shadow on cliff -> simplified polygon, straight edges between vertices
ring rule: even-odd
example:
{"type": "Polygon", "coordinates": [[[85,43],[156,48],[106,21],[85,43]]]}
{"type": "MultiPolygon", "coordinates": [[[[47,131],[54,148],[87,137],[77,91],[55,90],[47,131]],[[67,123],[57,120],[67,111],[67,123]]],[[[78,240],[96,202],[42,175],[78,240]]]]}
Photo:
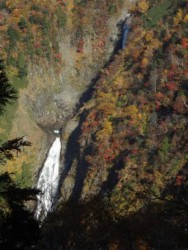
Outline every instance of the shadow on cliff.
{"type": "MultiPolygon", "coordinates": [[[[110,57],[108,61],[104,64],[103,68],[105,69],[106,68],[113,62],[114,58],[115,55],[118,54],[119,51],[121,51],[122,34],[123,30],[124,22],[122,19],[121,21],[117,23],[117,27],[119,32],[118,33],[117,40],[118,41],[114,42],[114,48],[110,57]]],[[[100,72],[98,72],[98,73],[91,81],[89,85],[89,87],[82,95],[79,101],[77,108],[78,109],[83,106],[83,104],[90,100],[92,96],[95,89],[96,82],[99,80],[100,76],[100,72]]]]}
{"type": "Polygon", "coordinates": [[[110,194],[113,189],[114,189],[117,184],[119,180],[118,175],[118,171],[119,171],[124,168],[123,159],[123,157],[126,157],[129,153],[129,151],[126,151],[122,153],[114,163],[114,165],[110,170],[108,174],[108,179],[102,184],[100,194],[102,195],[106,195],[110,194]]]}
{"type": "Polygon", "coordinates": [[[85,114],[82,114],[80,118],[79,124],[69,137],[66,148],[66,151],[64,157],[64,169],[62,175],[61,173],[60,185],[60,189],[63,184],[65,179],[73,168],[74,168],[74,162],[76,162],[76,170],[75,181],[71,196],[71,198],[77,200],[79,199],[82,192],[84,180],[86,176],[87,172],[88,164],[86,164],[84,155],[88,153],[89,153],[90,149],[88,146],[85,151],[81,153],[80,145],[78,141],[81,134],[81,126],[83,122],[85,114]]]}
{"type": "MultiPolygon", "coordinates": [[[[77,161],[77,165],[75,181],[74,187],[71,195],[72,199],[79,199],[83,188],[84,179],[85,179],[87,172],[88,165],[85,160],[84,155],[90,154],[91,148],[87,147],[84,152],[80,152],[80,146],[78,142],[78,140],[81,134],[81,126],[84,120],[84,118],[86,114],[84,111],[80,118],[79,124],[75,130],[73,131],[68,140],[64,160],[64,169],[62,175],[61,174],[60,187],[61,187],[65,179],[71,170],[73,166],[74,161],[76,160],[77,161]]],[[[77,106],[77,111],[86,103],[91,99],[97,82],[100,78],[100,72],[96,77],[92,79],[89,85],[89,88],[84,92],[80,98],[79,103],[77,106]]],[[[123,25],[123,20],[121,20],[117,25],[119,31],[118,36],[117,42],[114,45],[114,49],[109,59],[106,63],[103,68],[107,68],[113,61],[115,56],[121,48],[121,44],[123,25]]],[[[115,168],[112,170],[111,177],[108,182],[109,183],[104,184],[104,189],[111,183],[110,185],[113,186],[116,184],[115,177],[115,171],[119,169],[120,164],[117,163],[115,168]]],[[[113,187],[110,188],[113,189],[113,187]]]]}

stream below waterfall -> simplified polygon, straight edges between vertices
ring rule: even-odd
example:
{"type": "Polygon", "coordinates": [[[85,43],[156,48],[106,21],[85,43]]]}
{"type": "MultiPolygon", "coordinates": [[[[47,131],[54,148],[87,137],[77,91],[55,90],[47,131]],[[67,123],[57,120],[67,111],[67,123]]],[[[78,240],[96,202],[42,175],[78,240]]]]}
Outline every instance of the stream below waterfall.
{"type": "Polygon", "coordinates": [[[37,205],[36,209],[35,214],[36,219],[38,220],[45,217],[47,213],[51,211],[53,207],[57,194],[58,187],[59,181],[60,159],[61,147],[61,141],[60,137],[56,137],[56,138],[51,147],[48,153],[47,157],[40,174],[38,179],[36,188],[41,192],[37,195],[38,202],[37,200],[37,205]]]}

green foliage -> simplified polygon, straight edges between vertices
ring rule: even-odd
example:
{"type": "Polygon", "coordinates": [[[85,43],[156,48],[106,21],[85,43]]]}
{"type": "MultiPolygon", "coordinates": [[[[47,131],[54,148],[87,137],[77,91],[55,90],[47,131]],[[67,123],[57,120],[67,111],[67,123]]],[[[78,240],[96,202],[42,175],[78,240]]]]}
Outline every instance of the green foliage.
{"type": "Polygon", "coordinates": [[[20,29],[24,29],[28,27],[28,25],[26,19],[23,17],[21,17],[19,23],[18,21],[18,25],[20,29]]]}
{"type": "MultiPolygon", "coordinates": [[[[17,65],[17,61],[10,53],[7,59],[7,65],[12,65],[10,66],[16,67],[17,65]]],[[[11,50],[10,46],[9,49],[11,50]]]]}
{"type": "Polygon", "coordinates": [[[9,37],[9,47],[12,49],[14,49],[17,43],[18,40],[19,42],[20,36],[20,35],[16,28],[15,28],[11,25],[9,25],[7,32],[7,33],[9,37]]]}
{"type": "Polygon", "coordinates": [[[34,3],[33,3],[31,7],[31,10],[40,11],[40,6],[34,3]]]}
{"type": "MultiPolygon", "coordinates": [[[[7,140],[12,127],[12,123],[16,113],[16,110],[18,106],[18,102],[15,100],[14,99],[14,103],[10,103],[6,104],[5,108],[4,109],[5,112],[2,115],[0,121],[0,126],[4,131],[1,135],[1,139],[3,140],[7,140]]],[[[16,94],[19,90],[19,89],[24,87],[25,85],[26,79],[22,78],[22,79],[15,77],[17,78],[12,79],[13,83],[11,86],[16,90],[16,94]]]]}
{"type": "Polygon", "coordinates": [[[155,26],[162,18],[168,15],[168,11],[171,10],[173,4],[174,4],[172,0],[165,0],[161,2],[163,3],[155,4],[148,12],[148,13],[145,25],[146,25],[146,28],[151,28],[155,26]]]}
{"type": "Polygon", "coordinates": [[[16,91],[14,87],[10,84],[6,75],[5,70],[4,64],[2,60],[0,60],[0,83],[1,81],[0,88],[0,113],[2,116],[2,113],[4,110],[6,104],[11,102],[11,101],[16,99],[16,91]]]}
{"type": "Polygon", "coordinates": [[[56,11],[57,18],[57,22],[58,28],[64,28],[66,26],[67,20],[67,16],[65,12],[63,12],[61,8],[57,8],[59,9],[56,11]]]}
{"type": "Polygon", "coordinates": [[[29,18],[29,22],[32,24],[42,25],[43,23],[43,19],[41,17],[35,16],[30,16],[29,18]]]}
{"type": "Polygon", "coordinates": [[[4,0],[0,2],[0,9],[5,9],[6,7],[6,0],[4,0]]]}
{"type": "Polygon", "coordinates": [[[109,8],[109,13],[112,14],[116,13],[117,12],[117,8],[116,3],[111,3],[108,8],[109,8]]]}
{"type": "Polygon", "coordinates": [[[27,66],[24,54],[20,53],[18,57],[17,68],[18,66],[19,72],[19,77],[22,78],[26,76],[27,74],[27,66]]]}
{"type": "MultiPolygon", "coordinates": [[[[25,249],[36,244],[39,236],[39,227],[37,222],[33,219],[33,214],[25,210],[25,202],[34,199],[38,191],[28,188],[22,189],[15,184],[11,178],[8,173],[3,173],[5,174],[0,175],[0,249],[25,249]]],[[[16,138],[5,142],[0,144],[0,164],[1,166],[9,160],[13,160],[16,152],[21,152],[22,148],[26,146],[32,145],[27,141],[22,138],[16,138]]],[[[16,92],[9,82],[7,78],[5,73],[5,69],[2,61],[0,61],[0,107],[1,115],[4,110],[5,105],[11,101],[12,99],[16,99],[16,92]]]]}
{"type": "Polygon", "coordinates": [[[16,175],[15,182],[15,183],[20,186],[18,187],[24,188],[28,188],[32,186],[32,175],[31,171],[32,167],[30,164],[24,162],[22,165],[22,169],[21,172],[16,175]]]}
{"type": "Polygon", "coordinates": [[[42,22],[42,30],[44,37],[48,38],[49,36],[51,25],[51,23],[48,17],[47,16],[46,14],[42,22]]]}
{"type": "Polygon", "coordinates": [[[23,147],[27,146],[31,146],[31,143],[23,139],[25,138],[22,137],[20,138],[18,138],[6,141],[6,142],[1,145],[0,146],[0,164],[2,164],[6,163],[7,160],[13,160],[15,155],[15,153],[21,152],[23,147]]]}
{"type": "Polygon", "coordinates": [[[167,161],[168,159],[168,154],[170,149],[170,145],[168,137],[165,137],[162,142],[160,147],[159,154],[160,158],[162,162],[163,163],[167,161]]]}

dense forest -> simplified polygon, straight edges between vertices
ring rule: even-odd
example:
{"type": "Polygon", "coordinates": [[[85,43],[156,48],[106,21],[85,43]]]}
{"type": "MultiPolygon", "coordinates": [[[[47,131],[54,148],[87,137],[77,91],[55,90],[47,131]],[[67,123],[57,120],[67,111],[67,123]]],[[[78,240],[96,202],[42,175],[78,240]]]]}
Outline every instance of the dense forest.
{"type": "MultiPolygon", "coordinates": [[[[187,136],[188,114],[188,0],[141,0],[127,3],[128,12],[133,16],[125,50],[117,46],[108,63],[101,69],[94,82],[84,94],[87,98],[80,102],[76,115],[79,119],[79,124],[68,139],[65,157],[69,159],[69,166],[63,173],[61,184],[60,198],[56,208],[42,223],[35,220],[32,212],[38,190],[20,187],[8,173],[0,174],[0,249],[37,249],[108,250],[184,250],[188,248],[188,145],[187,136]],[[69,195],[65,193],[66,178],[75,180],[69,191],[69,195]]],[[[81,55],[84,49],[83,33],[88,32],[88,19],[96,17],[92,10],[97,4],[103,11],[104,15],[95,20],[96,33],[101,31],[108,15],[115,15],[122,7],[124,1],[98,1],[83,0],[74,2],[71,23],[69,17],[69,6],[66,1],[32,1],[28,4],[24,1],[0,1],[0,32],[2,32],[0,75],[0,114],[8,112],[4,107],[17,99],[18,93],[11,82],[16,79],[26,79],[28,63],[48,62],[54,65],[58,73],[63,64],[63,59],[59,49],[57,34],[61,29],[66,35],[66,29],[74,27],[79,35],[77,41],[77,53],[81,55]]],[[[26,147],[30,149],[31,145],[23,136],[6,141],[3,136],[0,146],[0,165],[5,165],[7,161],[13,162],[15,157],[19,158],[26,147]]],[[[102,55],[107,34],[104,28],[100,43],[91,45],[102,55]]],[[[124,21],[119,24],[121,29],[124,21]]]]}

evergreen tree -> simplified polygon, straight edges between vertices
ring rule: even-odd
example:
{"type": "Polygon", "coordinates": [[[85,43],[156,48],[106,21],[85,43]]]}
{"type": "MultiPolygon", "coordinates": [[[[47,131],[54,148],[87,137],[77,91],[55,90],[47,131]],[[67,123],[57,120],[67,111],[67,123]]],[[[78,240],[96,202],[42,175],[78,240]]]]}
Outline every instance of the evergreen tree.
{"type": "MultiPolygon", "coordinates": [[[[32,213],[26,209],[25,205],[25,201],[34,200],[38,191],[30,188],[26,188],[22,189],[17,186],[11,178],[8,173],[0,174],[0,249],[11,249],[9,250],[18,249],[34,249],[37,241],[39,237],[39,229],[38,222],[34,218],[32,213]]],[[[16,90],[12,87],[8,80],[6,76],[4,65],[2,60],[0,60],[0,113],[2,116],[6,104],[17,98],[16,94],[16,90]]],[[[25,141],[23,137],[20,137],[7,141],[0,145],[0,166],[8,160],[13,160],[16,152],[20,152],[24,146],[30,146],[31,142],[25,141]]]]}
{"type": "Polygon", "coordinates": [[[17,98],[16,93],[16,91],[9,82],[5,72],[5,69],[3,61],[0,58],[0,115],[2,115],[2,113],[4,110],[6,104],[11,102],[11,101],[16,99],[17,98]]]}

